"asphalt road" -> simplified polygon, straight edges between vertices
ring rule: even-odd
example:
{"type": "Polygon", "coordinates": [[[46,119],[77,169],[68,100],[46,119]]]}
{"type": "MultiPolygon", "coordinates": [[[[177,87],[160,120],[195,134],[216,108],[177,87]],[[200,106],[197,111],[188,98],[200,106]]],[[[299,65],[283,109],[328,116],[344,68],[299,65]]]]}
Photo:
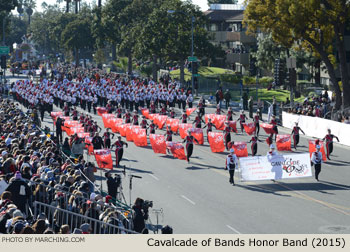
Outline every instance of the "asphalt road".
{"type": "MultiPolygon", "coordinates": [[[[157,215],[159,225],[169,225],[173,227],[174,233],[189,234],[214,233],[225,234],[249,234],[254,233],[263,234],[306,233],[350,233],[350,181],[350,148],[335,144],[332,159],[323,164],[319,183],[313,177],[280,181],[246,182],[240,182],[240,174],[236,171],[235,178],[236,186],[232,186],[228,181],[228,172],[224,170],[225,160],[227,153],[219,154],[212,153],[206,141],[203,146],[195,145],[191,163],[173,158],[173,156],[154,154],[150,146],[144,148],[136,147],[131,141],[124,152],[124,158],[121,164],[127,167],[125,177],[123,174],[123,192],[128,204],[131,191],[131,203],[138,197],[153,201],[154,205],[150,212],[150,221],[155,226],[157,222],[157,215]],[[132,183],[132,191],[129,187],[131,174],[141,176],[142,179],[133,178],[132,183]],[[157,214],[153,211],[162,209],[162,213],[157,214]]],[[[308,152],[308,141],[309,137],[301,136],[299,147],[296,152],[308,152]]],[[[250,137],[245,134],[231,134],[234,141],[249,141],[250,137]]],[[[268,150],[267,143],[258,143],[258,155],[265,155],[268,150]]],[[[46,113],[44,123],[52,128],[51,117],[46,113]]],[[[93,115],[103,129],[102,117],[93,115]]],[[[279,127],[279,132],[289,134],[291,130],[279,127]]],[[[260,138],[264,140],[268,136],[261,129],[260,138]]],[[[98,179],[97,184],[101,183],[100,170],[96,175],[98,179]]],[[[102,173],[102,187],[106,190],[106,184],[102,173]]],[[[122,174],[120,168],[114,168],[114,172],[122,174]]],[[[174,136],[174,141],[181,141],[180,136],[174,136]]],[[[206,113],[213,112],[213,109],[207,109],[206,113]]],[[[157,133],[165,133],[159,129],[157,133]]]]}

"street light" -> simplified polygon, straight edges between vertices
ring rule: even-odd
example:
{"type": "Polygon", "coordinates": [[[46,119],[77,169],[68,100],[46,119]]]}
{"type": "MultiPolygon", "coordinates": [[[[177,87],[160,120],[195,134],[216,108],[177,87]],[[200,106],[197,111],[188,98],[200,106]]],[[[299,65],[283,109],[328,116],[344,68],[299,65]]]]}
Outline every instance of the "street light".
{"type": "MultiPolygon", "coordinates": [[[[191,56],[193,60],[194,54],[194,26],[195,18],[194,16],[190,16],[188,13],[181,11],[172,10],[168,10],[167,13],[172,14],[177,13],[175,12],[181,13],[189,17],[191,17],[191,56]]],[[[192,63],[191,72],[192,72],[191,76],[192,92],[194,92],[194,82],[193,69],[193,65],[192,63]]]]}

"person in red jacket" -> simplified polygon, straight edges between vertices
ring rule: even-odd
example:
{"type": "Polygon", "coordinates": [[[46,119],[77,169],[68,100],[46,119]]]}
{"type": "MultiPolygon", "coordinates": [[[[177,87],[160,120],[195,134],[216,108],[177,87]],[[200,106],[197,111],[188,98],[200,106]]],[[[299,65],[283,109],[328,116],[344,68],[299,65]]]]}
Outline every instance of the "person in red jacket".
{"type": "Polygon", "coordinates": [[[227,150],[229,150],[229,144],[231,141],[231,136],[230,132],[234,132],[234,130],[230,127],[228,122],[225,122],[225,127],[223,132],[224,136],[225,144],[227,150]]]}
{"type": "Polygon", "coordinates": [[[128,149],[128,144],[125,142],[121,140],[121,136],[118,136],[118,140],[112,145],[113,146],[111,147],[116,146],[115,154],[116,156],[116,166],[119,167],[120,162],[123,156],[123,148],[124,144],[128,149]]]}
{"type": "Polygon", "coordinates": [[[328,129],[328,134],[322,139],[323,141],[326,140],[327,159],[330,160],[330,155],[333,151],[333,138],[336,138],[339,143],[339,138],[336,136],[332,134],[331,133],[331,129],[328,129]]]}
{"type": "Polygon", "coordinates": [[[299,131],[300,131],[305,135],[304,131],[298,126],[298,122],[295,122],[295,126],[293,128],[291,133],[293,137],[294,143],[294,147],[296,151],[297,144],[299,143],[299,131]]]}
{"type": "Polygon", "coordinates": [[[191,135],[191,131],[189,130],[188,129],[188,134],[184,140],[183,142],[185,143],[186,141],[186,147],[187,159],[188,163],[190,162],[190,158],[193,152],[193,142],[196,141],[198,145],[200,143],[191,135]]]}
{"type": "Polygon", "coordinates": [[[241,112],[237,121],[240,121],[241,132],[243,133],[244,129],[243,123],[244,124],[246,119],[248,119],[246,115],[244,114],[244,110],[241,110],[241,112]]]}
{"type": "Polygon", "coordinates": [[[261,142],[263,141],[259,140],[257,135],[255,134],[251,139],[249,142],[249,143],[253,143],[251,145],[252,156],[255,156],[257,153],[257,146],[258,148],[257,143],[258,141],[261,142]]]}
{"type": "Polygon", "coordinates": [[[209,143],[209,139],[208,136],[209,132],[212,132],[213,127],[217,128],[216,127],[212,122],[210,118],[208,119],[208,123],[204,125],[203,129],[207,127],[207,139],[209,143]]]}

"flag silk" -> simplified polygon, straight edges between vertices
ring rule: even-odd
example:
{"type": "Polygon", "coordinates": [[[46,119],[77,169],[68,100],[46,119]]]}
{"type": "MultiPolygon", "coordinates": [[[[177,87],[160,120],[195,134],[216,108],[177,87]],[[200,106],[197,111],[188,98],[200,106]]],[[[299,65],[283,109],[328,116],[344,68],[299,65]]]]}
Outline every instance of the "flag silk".
{"type": "Polygon", "coordinates": [[[88,155],[92,155],[94,152],[92,141],[93,138],[91,137],[85,137],[85,144],[88,151],[88,155]]]}
{"type": "Polygon", "coordinates": [[[212,118],[212,122],[215,126],[217,130],[224,130],[225,128],[226,115],[215,115],[213,119],[212,118]]]}
{"type": "Polygon", "coordinates": [[[105,114],[102,114],[102,118],[103,122],[105,128],[111,128],[111,119],[115,117],[115,115],[107,113],[103,113],[105,114]]]}
{"type": "Polygon", "coordinates": [[[291,151],[291,136],[289,135],[277,135],[276,142],[276,146],[278,151],[291,151]]]}
{"type": "Polygon", "coordinates": [[[129,124],[121,124],[119,125],[118,126],[118,130],[121,136],[124,137],[126,136],[127,127],[131,125],[129,124]]]}
{"type": "Polygon", "coordinates": [[[188,134],[187,131],[192,128],[192,124],[188,123],[183,123],[179,124],[179,130],[180,136],[183,140],[188,134]]]}
{"type": "Polygon", "coordinates": [[[149,114],[150,121],[151,120],[153,120],[154,124],[156,124],[157,126],[158,122],[157,121],[159,114],[149,114]]]}
{"type": "Polygon", "coordinates": [[[146,117],[148,120],[149,118],[149,109],[144,108],[142,109],[141,110],[142,115],[146,117]]]}
{"type": "Polygon", "coordinates": [[[235,152],[235,155],[238,157],[248,157],[247,143],[245,142],[233,142],[235,143],[231,145],[231,148],[233,148],[235,152]]]}
{"type": "Polygon", "coordinates": [[[71,127],[70,130],[70,135],[74,135],[75,134],[84,132],[84,128],[82,127],[71,127]]]}
{"type": "Polygon", "coordinates": [[[104,107],[97,107],[96,109],[99,116],[103,116],[101,115],[107,112],[107,109],[104,107]]]}
{"type": "MultiPolygon", "coordinates": [[[[199,145],[203,145],[204,144],[204,140],[203,129],[199,128],[191,128],[191,133],[194,138],[199,142],[199,145]]],[[[196,143],[198,142],[194,141],[195,144],[198,144],[196,143]]]]}
{"type": "Polygon", "coordinates": [[[140,128],[140,126],[128,125],[130,126],[126,127],[126,140],[130,142],[132,142],[133,141],[134,129],[139,128],[140,128]]]}
{"type": "Polygon", "coordinates": [[[260,123],[260,125],[268,135],[269,134],[275,133],[273,129],[273,125],[271,124],[264,123],[260,123]]]}
{"type": "Polygon", "coordinates": [[[205,114],[205,123],[207,124],[208,123],[208,119],[211,119],[212,120],[212,124],[215,116],[215,114],[205,114]]]}
{"type": "Polygon", "coordinates": [[[223,134],[219,132],[209,132],[208,135],[211,151],[215,153],[222,152],[226,151],[225,150],[225,148],[223,134]]]}
{"type": "Polygon", "coordinates": [[[56,112],[51,112],[51,114],[50,114],[54,122],[55,120],[56,122],[56,118],[63,115],[63,112],[62,111],[58,111],[56,112]]]}
{"type": "Polygon", "coordinates": [[[245,132],[249,135],[251,135],[255,133],[255,127],[256,129],[255,124],[256,123],[245,123],[243,124],[245,132]]]}
{"type": "Polygon", "coordinates": [[[135,134],[134,135],[134,144],[139,147],[143,147],[148,145],[147,140],[146,129],[136,128],[138,129],[134,129],[135,134]]]}
{"type": "MultiPolygon", "coordinates": [[[[310,158],[312,155],[312,153],[316,151],[316,140],[309,140],[309,148],[310,158]]],[[[324,147],[324,142],[320,140],[319,141],[318,145],[320,145],[320,150],[322,154],[322,160],[325,161],[327,160],[324,147]]]]}
{"type": "Polygon", "coordinates": [[[113,133],[119,133],[118,125],[119,125],[123,123],[123,119],[119,118],[112,118],[111,121],[110,126],[112,127],[110,127],[113,133]]]}
{"type": "Polygon", "coordinates": [[[90,133],[86,132],[81,132],[77,133],[77,136],[80,138],[84,138],[85,140],[86,137],[90,137],[90,133]]]}
{"type": "Polygon", "coordinates": [[[154,152],[155,153],[166,154],[166,145],[165,136],[163,135],[154,134],[150,134],[149,137],[152,148],[154,152]]]}
{"type": "Polygon", "coordinates": [[[157,117],[157,121],[156,119],[157,124],[155,125],[157,125],[159,129],[163,129],[164,126],[166,122],[168,117],[164,115],[158,115],[157,117]]]}
{"type": "Polygon", "coordinates": [[[181,160],[187,160],[187,158],[185,154],[184,147],[182,144],[183,143],[175,142],[166,142],[166,146],[170,151],[173,155],[173,157],[177,158],[181,160]]]}
{"type": "Polygon", "coordinates": [[[60,119],[67,121],[65,120],[70,120],[70,117],[67,116],[58,116],[53,118],[54,124],[55,126],[56,124],[56,120],[57,122],[58,117],[62,118],[60,119]]]}
{"type": "Polygon", "coordinates": [[[186,111],[187,116],[189,116],[197,109],[195,108],[187,108],[186,111]]]}
{"type": "Polygon", "coordinates": [[[176,133],[178,131],[179,127],[179,119],[174,119],[168,118],[166,123],[168,127],[170,127],[172,132],[176,133]]]}
{"type": "Polygon", "coordinates": [[[229,127],[233,129],[234,132],[237,132],[237,122],[235,121],[228,121],[229,127]]]}
{"type": "Polygon", "coordinates": [[[113,162],[111,152],[109,149],[103,149],[99,150],[95,150],[94,153],[97,164],[98,167],[101,168],[113,169],[113,162]]]}

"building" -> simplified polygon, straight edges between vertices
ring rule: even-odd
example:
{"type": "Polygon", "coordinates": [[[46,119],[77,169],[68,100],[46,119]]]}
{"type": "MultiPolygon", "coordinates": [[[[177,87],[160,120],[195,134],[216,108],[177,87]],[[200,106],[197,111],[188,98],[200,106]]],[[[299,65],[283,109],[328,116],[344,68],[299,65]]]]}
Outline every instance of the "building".
{"type": "Polygon", "coordinates": [[[250,49],[257,46],[257,41],[255,37],[246,35],[246,29],[244,28],[242,23],[243,19],[244,5],[222,4],[212,4],[209,9],[203,13],[208,17],[209,21],[208,30],[212,35],[213,40],[211,42],[215,45],[220,45],[225,50],[226,56],[224,59],[218,59],[219,65],[233,70],[242,74],[249,69],[250,49]]]}

